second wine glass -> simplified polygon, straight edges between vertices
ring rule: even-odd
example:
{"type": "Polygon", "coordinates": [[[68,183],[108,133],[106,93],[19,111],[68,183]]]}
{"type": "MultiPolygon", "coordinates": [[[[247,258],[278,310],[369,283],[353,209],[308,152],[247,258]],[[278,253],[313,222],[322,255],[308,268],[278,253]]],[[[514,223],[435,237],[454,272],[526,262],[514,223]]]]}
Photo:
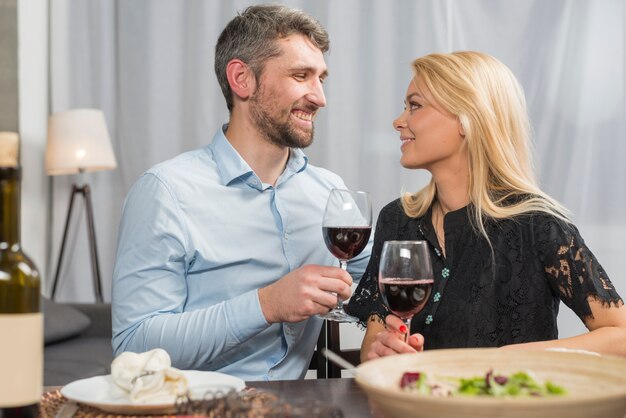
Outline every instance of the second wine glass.
{"type": "Polygon", "coordinates": [[[407,327],[406,342],[410,333],[412,317],[423,309],[429,298],[434,281],[429,249],[427,241],[387,241],[383,244],[379,272],[379,290],[385,303],[391,312],[404,321],[407,327]]]}
{"type": "MultiPolygon", "coordinates": [[[[339,259],[341,268],[347,271],[347,261],[359,255],[367,245],[371,233],[372,219],[371,199],[369,193],[361,191],[357,191],[337,189],[332,189],[326,205],[322,226],[322,230],[326,246],[333,255],[339,259]]],[[[343,308],[343,301],[338,297],[337,306],[328,313],[320,316],[325,319],[342,322],[357,322],[358,318],[348,315],[343,308]]]]}

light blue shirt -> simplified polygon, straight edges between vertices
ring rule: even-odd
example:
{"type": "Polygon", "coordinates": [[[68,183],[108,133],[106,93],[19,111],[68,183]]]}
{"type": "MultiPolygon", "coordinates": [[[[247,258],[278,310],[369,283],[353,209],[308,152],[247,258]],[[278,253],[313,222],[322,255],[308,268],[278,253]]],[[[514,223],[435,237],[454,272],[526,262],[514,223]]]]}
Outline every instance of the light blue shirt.
{"type": "MultiPolygon", "coordinates": [[[[331,188],[346,188],[340,177],[329,171],[307,164],[307,158],[301,150],[293,148],[284,171],[274,186],[262,182],[219,130],[210,144],[157,165],[142,175],[127,195],[118,237],[118,245],[113,278],[112,310],[113,314],[113,346],[116,356],[124,351],[142,352],[158,347],[167,350],[176,368],[220,371],[248,380],[302,379],[306,371],[323,321],[315,316],[299,323],[268,324],[262,312],[257,291],[305,264],[339,265],[324,244],[321,225],[325,204],[331,188]]],[[[359,280],[368,263],[372,239],[360,256],[351,262],[349,270],[355,280],[359,280]]]]}

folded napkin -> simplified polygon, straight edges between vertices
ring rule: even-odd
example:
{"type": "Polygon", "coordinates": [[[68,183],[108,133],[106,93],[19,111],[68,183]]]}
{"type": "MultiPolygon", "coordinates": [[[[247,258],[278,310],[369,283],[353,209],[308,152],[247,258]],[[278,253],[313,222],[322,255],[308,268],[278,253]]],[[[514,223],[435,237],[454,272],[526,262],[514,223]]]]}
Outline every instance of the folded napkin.
{"type": "Polygon", "coordinates": [[[171,367],[171,361],[167,352],[162,349],[155,349],[142,353],[124,352],[114,359],[111,365],[111,375],[115,384],[129,393],[130,401],[139,402],[172,402],[178,395],[186,394],[188,386],[188,380],[179,369],[171,367]]]}

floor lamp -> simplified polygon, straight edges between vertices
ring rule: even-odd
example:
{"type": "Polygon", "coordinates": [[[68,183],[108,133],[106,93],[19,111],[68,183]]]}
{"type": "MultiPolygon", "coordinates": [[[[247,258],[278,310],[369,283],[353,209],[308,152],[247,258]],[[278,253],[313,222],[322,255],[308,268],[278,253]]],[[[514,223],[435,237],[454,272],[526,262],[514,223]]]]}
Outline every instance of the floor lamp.
{"type": "Polygon", "coordinates": [[[57,288],[67,241],[68,232],[75,199],[82,196],[85,206],[94,292],[97,302],[103,301],[92,204],[90,187],[84,179],[86,172],[109,170],[113,169],[117,166],[104,116],[100,110],[92,109],[77,109],[53,114],[49,119],[47,143],[45,160],[47,174],[52,176],[59,175],[78,175],[78,182],[73,184],[65,224],[56,270],[52,283],[51,300],[55,298],[57,288]]]}

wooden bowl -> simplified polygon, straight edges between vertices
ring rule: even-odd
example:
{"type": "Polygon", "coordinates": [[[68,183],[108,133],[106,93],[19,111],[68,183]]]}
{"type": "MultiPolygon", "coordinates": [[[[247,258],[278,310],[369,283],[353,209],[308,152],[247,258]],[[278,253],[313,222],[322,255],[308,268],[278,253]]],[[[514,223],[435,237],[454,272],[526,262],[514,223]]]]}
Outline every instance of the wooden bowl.
{"type": "Polygon", "coordinates": [[[626,418],[626,358],[570,351],[529,351],[490,349],[450,349],[446,350],[433,350],[412,354],[395,355],[362,363],[357,367],[355,379],[357,383],[367,394],[369,399],[383,411],[386,417],[418,417],[456,418],[477,417],[533,418],[626,418]],[[409,371],[425,372],[430,375],[452,377],[472,377],[484,375],[490,369],[506,375],[520,371],[531,371],[542,381],[548,380],[566,389],[567,395],[545,397],[505,398],[457,396],[449,397],[437,397],[404,391],[398,386],[403,373],[409,371]]]}

